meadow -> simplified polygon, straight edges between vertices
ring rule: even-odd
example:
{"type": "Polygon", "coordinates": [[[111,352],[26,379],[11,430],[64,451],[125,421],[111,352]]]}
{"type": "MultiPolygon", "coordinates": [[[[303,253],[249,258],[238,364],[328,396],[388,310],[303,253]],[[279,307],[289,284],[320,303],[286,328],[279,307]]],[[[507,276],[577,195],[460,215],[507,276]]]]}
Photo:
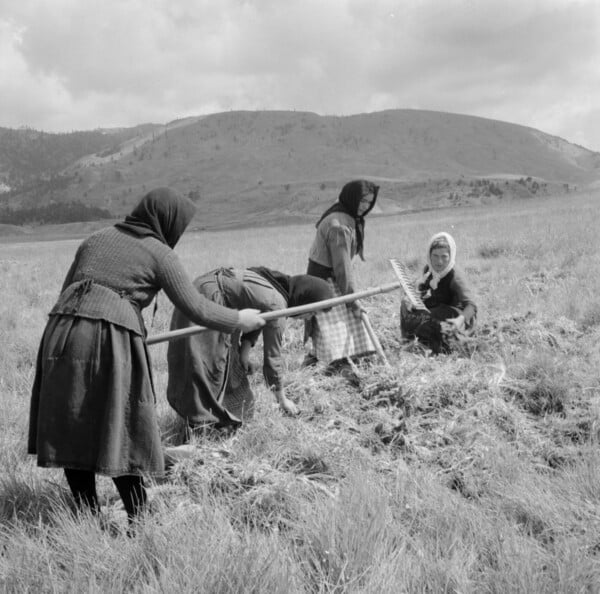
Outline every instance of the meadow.
{"type": "MultiPolygon", "coordinates": [[[[444,229],[456,237],[459,263],[476,292],[479,308],[477,335],[453,354],[437,357],[399,339],[399,291],[370,298],[363,302],[392,367],[376,359],[359,363],[361,388],[351,387],[344,379],[299,367],[304,354],[302,322],[290,320],[286,331],[285,362],[288,394],[302,410],[298,418],[283,417],[258,373],[250,377],[257,396],[256,416],[233,435],[208,434],[191,438],[194,449],[150,489],[152,509],[133,537],[126,536],[126,520],[111,480],[101,476],[98,482],[103,508],[103,520],[75,514],[62,471],[38,469],[26,450],[29,397],[39,339],[79,240],[2,243],[0,261],[2,284],[0,312],[0,588],[6,592],[269,592],[293,593],[502,592],[600,592],[600,291],[600,194],[594,193],[369,219],[366,226],[366,262],[354,262],[359,286],[364,289],[395,281],[387,258],[399,257],[418,275],[429,236],[444,229]]],[[[303,272],[315,227],[307,225],[186,234],[176,249],[192,277],[218,266],[266,265],[290,273],[303,272]]],[[[166,344],[151,346],[160,420],[166,448],[181,445],[185,432],[166,402],[166,344]]],[[[168,330],[172,307],[162,294],[154,317],[150,307],[144,314],[150,335],[168,330]]],[[[252,355],[258,363],[262,355],[260,342],[252,355]]]]}

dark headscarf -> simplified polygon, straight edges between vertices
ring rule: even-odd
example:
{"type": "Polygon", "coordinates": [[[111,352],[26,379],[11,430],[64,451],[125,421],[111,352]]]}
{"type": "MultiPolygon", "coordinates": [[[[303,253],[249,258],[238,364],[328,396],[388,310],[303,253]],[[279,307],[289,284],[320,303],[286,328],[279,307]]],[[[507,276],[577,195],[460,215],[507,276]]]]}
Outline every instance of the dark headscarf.
{"type": "Polygon", "coordinates": [[[375,204],[379,188],[376,184],[365,180],[354,180],[344,185],[336,202],[323,213],[316,225],[317,227],[325,217],[334,212],[343,212],[353,217],[355,221],[355,227],[357,242],[357,252],[363,261],[364,260],[363,249],[365,221],[364,217],[371,211],[375,204]],[[361,199],[368,194],[373,194],[373,199],[368,209],[361,215],[357,214],[361,199]]]}
{"type": "Polygon", "coordinates": [[[267,280],[285,299],[289,307],[295,307],[333,298],[334,294],[328,282],[320,278],[304,274],[300,275],[290,276],[278,271],[263,267],[252,267],[248,269],[255,272],[267,280]]]}
{"type": "Polygon", "coordinates": [[[114,226],[138,237],[154,237],[171,248],[173,248],[194,216],[196,208],[192,201],[171,189],[163,187],[152,190],[144,196],[130,214],[122,221],[114,226]]]}
{"type": "Polygon", "coordinates": [[[288,303],[289,307],[299,306],[308,304],[333,298],[335,296],[330,285],[326,280],[306,274],[290,276],[290,297],[288,303]]]}

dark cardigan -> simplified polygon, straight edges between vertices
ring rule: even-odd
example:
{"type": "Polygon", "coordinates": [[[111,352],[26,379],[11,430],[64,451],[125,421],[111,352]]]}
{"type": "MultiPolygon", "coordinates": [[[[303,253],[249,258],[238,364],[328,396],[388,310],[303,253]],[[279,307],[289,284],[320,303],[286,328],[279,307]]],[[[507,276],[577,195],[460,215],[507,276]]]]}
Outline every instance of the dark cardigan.
{"type": "Polygon", "coordinates": [[[436,289],[430,288],[431,274],[426,278],[425,282],[419,284],[418,288],[425,304],[429,310],[442,305],[448,305],[460,309],[463,313],[467,326],[477,312],[477,306],[474,300],[471,292],[462,273],[454,267],[449,273],[440,280],[436,289]]]}

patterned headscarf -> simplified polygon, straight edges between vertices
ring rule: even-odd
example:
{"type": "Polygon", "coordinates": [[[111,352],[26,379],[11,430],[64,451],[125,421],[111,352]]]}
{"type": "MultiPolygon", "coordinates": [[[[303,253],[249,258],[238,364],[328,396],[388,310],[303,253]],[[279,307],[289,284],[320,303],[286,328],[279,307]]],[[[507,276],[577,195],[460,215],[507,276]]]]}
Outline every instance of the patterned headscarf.
{"type": "Polygon", "coordinates": [[[431,279],[428,284],[432,289],[436,289],[440,280],[443,278],[454,268],[456,260],[456,245],[452,236],[444,231],[433,235],[429,240],[426,259],[427,263],[425,270],[425,275],[422,282],[427,280],[428,276],[431,275],[431,279]],[[448,265],[439,274],[434,270],[431,261],[431,254],[432,250],[438,248],[444,248],[448,250],[450,255],[450,259],[448,265]]]}
{"type": "Polygon", "coordinates": [[[357,252],[362,260],[364,260],[363,251],[365,221],[364,217],[372,210],[376,202],[379,186],[371,182],[364,180],[354,180],[344,185],[336,203],[335,203],[325,211],[316,224],[317,228],[325,217],[334,212],[343,212],[353,217],[355,221],[355,227],[357,242],[357,252]],[[358,214],[361,199],[370,194],[374,196],[367,210],[361,215],[358,214]]]}
{"type": "Polygon", "coordinates": [[[192,201],[171,189],[163,187],[154,189],[145,195],[131,213],[125,217],[124,221],[118,223],[114,226],[138,237],[154,237],[171,248],[175,246],[196,212],[196,208],[192,201]]]}

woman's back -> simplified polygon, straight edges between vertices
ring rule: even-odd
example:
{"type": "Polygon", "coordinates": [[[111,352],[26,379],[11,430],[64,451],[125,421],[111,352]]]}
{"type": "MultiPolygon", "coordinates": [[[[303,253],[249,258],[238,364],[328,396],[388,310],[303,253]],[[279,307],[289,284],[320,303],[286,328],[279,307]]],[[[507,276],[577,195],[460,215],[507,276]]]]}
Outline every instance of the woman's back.
{"type": "Polygon", "coordinates": [[[78,250],[72,266],[65,280],[65,286],[81,280],[90,279],[117,292],[126,294],[128,298],[143,307],[147,306],[160,288],[158,281],[160,263],[168,257],[172,250],[153,237],[138,238],[112,227],[94,233],[82,243],[78,250]]]}

